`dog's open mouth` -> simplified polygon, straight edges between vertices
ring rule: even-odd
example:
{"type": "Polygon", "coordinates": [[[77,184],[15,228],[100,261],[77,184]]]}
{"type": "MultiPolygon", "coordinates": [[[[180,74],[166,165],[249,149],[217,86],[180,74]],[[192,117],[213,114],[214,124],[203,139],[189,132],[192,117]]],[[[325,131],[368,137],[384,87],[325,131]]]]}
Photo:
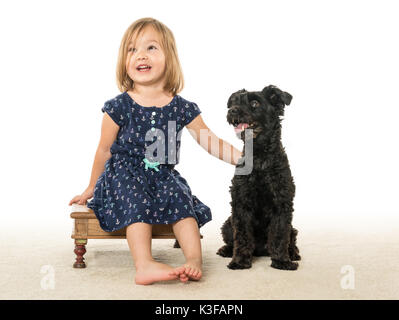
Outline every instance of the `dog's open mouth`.
{"type": "Polygon", "coordinates": [[[246,129],[251,128],[249,129],[253,129],[254,124],[252,123],[238,123],[234,122],[233,124],[235,132],[236,133],[240,133],[246,129]]]}
{"type": "Polygon", "coordinates": [[[242,132],[244,130],[249,127],[249,124],[247,123],[240,123],[234,126],[234,128],[235,132],[238,133],[242,132]]]}

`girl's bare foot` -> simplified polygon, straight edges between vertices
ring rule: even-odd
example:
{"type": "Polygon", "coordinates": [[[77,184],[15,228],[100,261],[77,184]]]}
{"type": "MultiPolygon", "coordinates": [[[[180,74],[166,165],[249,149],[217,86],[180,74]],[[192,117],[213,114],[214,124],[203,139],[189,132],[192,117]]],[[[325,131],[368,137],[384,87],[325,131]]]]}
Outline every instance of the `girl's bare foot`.
{"type": "Polygon", "coordinates": [[[162,281],[175,280],[180,278],[176,275],[172,267],[165,264],[154,261],[149,261],[147,262],[136,266],[136,270],[135,283],[142,285],[148,285],[158,281],[162,281]]]}
{"type": "Polygon", "coordinates": [[[179,277],[181,281],[184,282],[188,281],[188,278],[185,273],[185,267],[183,266],[181,266],[176,268],[169,274],[173,275],[172,274],[176,276],[178,279],[179,277]]]}
{"type": "Polygon", "coordinates": [[[202,271],[201,267],[202,265],[201,261],[195,260],[187,260],[185,264],[184,265],[174,269],[174,274],[179,277],[182,282],[186,282],[189,280],[199,281],[202,276],[202,271]]]}

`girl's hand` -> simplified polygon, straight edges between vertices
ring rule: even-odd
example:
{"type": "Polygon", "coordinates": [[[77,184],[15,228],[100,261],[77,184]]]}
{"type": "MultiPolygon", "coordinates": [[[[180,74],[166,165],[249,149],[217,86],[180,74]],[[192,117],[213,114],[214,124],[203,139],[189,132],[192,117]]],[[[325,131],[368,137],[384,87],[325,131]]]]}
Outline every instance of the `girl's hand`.
{"type": "Polygon", "coordinates": [[[76,203],[80,205],[85,205],[88,199],[92,198],[94,193],[94,187],[89,187],[80,195],[75,196],[69,203],[69,205],[73,205],[71,204],[76,203]]]}

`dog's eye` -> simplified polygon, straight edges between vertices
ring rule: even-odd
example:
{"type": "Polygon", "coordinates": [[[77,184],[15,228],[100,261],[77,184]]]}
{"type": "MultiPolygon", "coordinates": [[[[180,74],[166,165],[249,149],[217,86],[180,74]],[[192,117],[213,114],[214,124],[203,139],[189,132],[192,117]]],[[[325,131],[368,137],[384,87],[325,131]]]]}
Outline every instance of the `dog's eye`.
{"type": "Polygon", "coordinates": [[[255,108],[258,107],[259,107],[260,103],[256,100],[252,100],[250,103],[250,106],[255,108]]]}

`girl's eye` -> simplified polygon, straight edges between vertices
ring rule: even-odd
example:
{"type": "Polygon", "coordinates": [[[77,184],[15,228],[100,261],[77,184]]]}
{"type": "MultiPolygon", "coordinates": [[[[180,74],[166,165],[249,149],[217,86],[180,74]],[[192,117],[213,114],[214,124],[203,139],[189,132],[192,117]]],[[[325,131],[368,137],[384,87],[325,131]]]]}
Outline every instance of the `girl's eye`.
{"type": "MultiPolygon", "coordinates": [[[[136,48],[130,48],[129,47],[128,52],[133,51],[133,52],[136,51],[136,48]]],[[[156,49],[156,47],[152,45],[148,47],[148,49],[152,48],[156,49]]]]}
{"type": "Polygon", "coordinates": [[[256,100],[252,100],[250,103],[251,107],[258,107],[260,105],[258,101],[256,100]]]}

